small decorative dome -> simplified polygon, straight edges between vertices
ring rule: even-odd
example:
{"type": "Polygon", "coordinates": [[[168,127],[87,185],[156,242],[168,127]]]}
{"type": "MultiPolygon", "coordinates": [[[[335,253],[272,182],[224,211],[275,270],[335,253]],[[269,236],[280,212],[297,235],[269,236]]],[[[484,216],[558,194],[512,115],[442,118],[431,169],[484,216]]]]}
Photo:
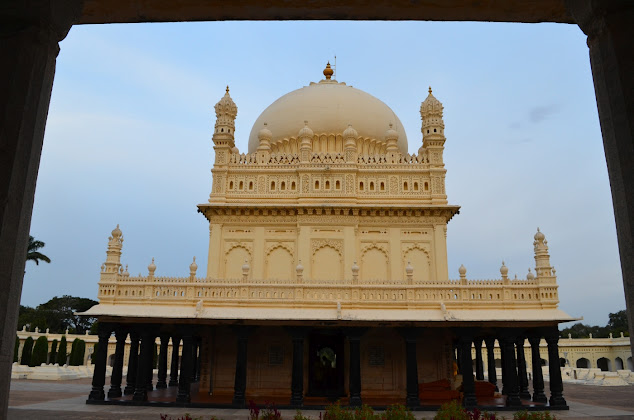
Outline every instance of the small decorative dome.
{"type": "Polygon", "coordinates": [[[385,136],[386,140],[395,139],[393,140],[398,140],[399,135],[397,131],[393,129],[393,124],[391,123],[390,122],[388,130],[386,132],[385,136]]]}
{"type": "Polygon", "coordinates": [[[130,274],[128,270],[128,266],[126,263],[126,267],[124,273],[123,271],[123,276],[128,277],[130,276],[130,274]]]}
{"type": "Polygon", "coordinates": [[[528,269],[528,273],[526,277],[527,280],[533,280],[535,279],[535,275],[532,272],[530,268],[528,269]]]}
{"type": "Polygon", "coordinates": [[[314,135],[314,134],[313,130],[309,127],[308,126],[308,121],[304,120],[304,127],[299,131],[298,136],[299,138],[303,138],[307,137],[312,139],[314,135]]]}
{"type": "Polygon", "coordinates": [[[237,115],[237,106],[233,101],[229,94],[229,88],[227,85],[225,95],[221,99],[214,107],[216,112],[217,118],[223,115],[227,115],[233,119],[235,119],[237,115]]]}
{"type": "Polygon", "coordinates": [[[259,131],[258,136],[258,138],[261,142],[261,140],[265,139],[270,141],[272,138],[272,132],[268,129],[266,121],[263,125],[263,128],[259,131]]]}
{"type": "Polygon", "coordinates": [[[191,272],[196,272],[198,267],[198,265],[196,263],[196,258],[194,255],[193,260],[193,262],[191,263],[189,267],[191,272]]]}
{"type": "Polygon", "coordinates": [[[245,261],[242,267],[243,272],[246,271],[248,272],[250,269],[250,267],[248,263],[248,260],[245,259],[245,261]]]}
{"type": "Polygon", "coordinates": [[[406,267],[406,271],[407,275],[411,275],[413,274],[414,268],[412,266],[410,261],[409,260],[406,267]]]}
{"type": "Polygon", "coordinates": [[[300,261],[299,259],[298,264],[296,267],[296,272],[300,273],[303,272],[304,268],[302,264],[301,263],[301,259],[300,261]]]}
{"type": "Polygon", "coordinates": [[[352,124],[348,124],[348,127],[344,130],[343,134],[343,138],[345,139],[347,138],[351,138],[351,137],[356,139],[358,137],[358,133],[352,126],[352,124]]]}
{"type": "Polygon", "coordinates": [[[323,73],[327,80],[330,80],[334,72],[329,62],[328,61],[326,67],[323,72],[323,73]]]}
{"type": "Polygon", "coordinates": [[[459,269],[459,274],[462,276],[466,275],[467,270],[465,266],[464,268],[464,265],[461,265],[459,269]]]}
{"type": "Polygon", "coordinates": [[[153,274],[156,269],[155,260],[153,257],[152,260],[150,264],[148,266],[148,271],[151,273],[149,274],[153,274]]]}
{"type": "Polygon", "coordinates": [[[420,110],[421,114],[438,113],[442,114],[444,108],[442,104],[438,99],[433,96],[431,87],[429,87],[429,93],[427,98],[421,104],[420,110]]]}
{"type": "Polygon", "coordinates": [[[537,229],[537,233],[535,234],[534,239],[537,241],[543,241],[545,239],[545,235],[540,231],[539,226],[537,229]]]}
{"type": "Polygon", "coordinates": [[[235,146],[231,149],[232,153],[233,154],[239,154],[239,149],[235,146]]]}
{"type": "Polygon", "coordinates": [[[360,269],[358,265],[357,266],[357,261],[355,260],[352,265],[351,269],[353,273],[353,275],[358,273],[360,269]]]}
{"type": "Polygon", "coordinates": [[[119,227],[119,225],[118,223],[116,227],[111,233],[112,237],[116,239],[121,237],[122,236],[122,232],[119,227]]]}
{"type": "Polygon", "coordinates": [[[502,265],[500,268],[500,272],[502,276],[507,276],[509,270],[507,266],[505,266],[505,262],[503,260],[502,265]]]}

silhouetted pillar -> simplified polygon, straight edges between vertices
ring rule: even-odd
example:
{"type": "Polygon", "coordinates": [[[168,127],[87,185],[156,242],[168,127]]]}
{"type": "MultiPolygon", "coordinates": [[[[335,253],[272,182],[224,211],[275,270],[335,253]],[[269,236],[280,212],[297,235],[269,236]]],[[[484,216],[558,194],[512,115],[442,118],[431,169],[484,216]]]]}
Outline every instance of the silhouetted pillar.
{"type": "Polygon", "coordinates": [[[304,393],[303,387],[304,377],[304,344],[306,332],[305,328],[288,328],[292,338],[293,348],[292,371],[291,394],[291,399],[290,404],[294,406],[302,406],[304,393]]]}
{"type": "Polygon", "coordinates": [[[113,369],[111,377],[111,385],[108,394],[108,398],[117,398],[122,396],[122,391],[121,387],[122,379],[122,373],[124,358],[125,344],[127,336],[127,331],[121,327],[120,327],[115,330],[116,344],[113,369]]]}
{"type": "Polygon", "coordinates": [[[516,340],[517,368],[518,373],[519,393],[520,398],[530,400],[531,396],[528,387],[528,382],[527,369],[524,350],[525,337],[518,336],[516,340]]]}
{"type": "Polygon", "coordinates": [[[502,353],[503,371],[503,386],[507,393],[507,398],[506,402],[507,406],[521,406],[521,401],[519,397],[519,390],[516,361],[515,356],[515,337],[511,335],[503,334],[500,340],[499,339],[502,353]]]}
{"type": "Polygon", "coordinates": [[[87,400],[94,401],[103,401],[105,398],[104,387],[105,383],[106,363],[108,343],[111,333],[111,325],[100,322],[98,332],[98,346],[95,361],[94,371],[92,383],[92,389],[87,400]]]}
{"type": "Polygon", "coordinates": [[[550,388],[551,394],[549,402],[550,406],[566,406],[567,404],[563,396],[563,383],[561,373],[561,369],[559,361],[559,354],[558,347],[559,331],[555,326],[552,330],[547,333],[545,337],[548,347],[549,366],[550,384],[550,388]]]}
{"type": "Polygon", "coordinates": [[[156,334],[152,333],[151,342],[151,352],[150,356],[147,360],[146,375],[147,381],[146,386],[148,393],[154,389],[153,384],[153,371],[155,363],[154,355],[158,353],[155,349],[156,349],[156,334]]]}
{"type": "Polygon", "coordinates": [[[489,337],[485,339],[485,343],[487,350],[487,361],[488,375],[488,379],[491,384],[495,385],[495,390],[498,391],[497,380],[497,375],[495,363],[494,347],[495,343],[495,338],[489,337]]]}
{"type": "Polygon", "coordinates": [[[2,323],[2,338],[0,342],[0,418],[7,418],[8,397],[14,349],[13,344],[17,323],[36,182],[55,69],[56,58],[59,51],[59,42],[64,39],[74,22],[78,21],[82,8],[82,2],[77,0],[61,1],[3,1],[0,10],[0,55],[2,62],[0,69],[0,260],[0,319],[2,323]]]}
{"type": "Polygon", "coordinates": [[[138,368],[139,348],[139,333],[135,330],[130,330],[130,348],[128,364],[128,370],[126,380],[126,386],[124,390],[124,395],[130,395],[134,394],[136,386],[136,377],[138,368]]]}
{"type": "Polygon", "coordinates": [[[197,360],[196,364],[195,381],[198,382],[200,381],[201,370],[202,344],[202,340],[199,336],[197,342],[197,360]]]}
{"type": "Polygon", "coordinates": [[[542,371],[540,351],[540,347],[539,347],[541,339],[539,335],[532,335],[528,337],[528,339],[531,346],[532,371],[533,375],[533,396],[532,401],[542,403],[547,403],[547,398],[544,393],[544,383],[542,371]]]}
{"type": "Polygon", "coordinates": [[[362,406],[361,391],[361,379],[360,356],[360,341],[365,330],[354,328],[347,331],[347,335],[349,343],[349,350],[350,354],[349,359],[349,405],[354,406],[362,406]]]}
{"type": "Polygon", "coordinates": [[[192,383],[196,382],[196,377],[198,369],[198,353],[199,347],[197,338],[194,338],[192,346],[193,363],[191,373],[191,381],[192,383]]]}
{"type": "Polygon", "coordinates": [[[158,367],[158,378],[156,386],[157,389],[163,389],[167,388],[167,384],[166,380],[167,376],[167,367],[168,351],[170,335],[166,334],[160,334],[160,349],[158,367]]]}
{"type": "Polygon", "coordinates": [[[246,402],[245,394],[246,394],[247,368],[247,362],[248,338],[251,331],[250,327],[239,327],[235,329],[236,337],[237,351],[235,374],[233,404],[239,407],[244,407],[246,402]]]}
{"type": "Polygon", "coordinates": [[[634,49],[632,41],[634,37],[634,5],[631,1],[613,0],[570,0],[565,3],[568,11],[582,30],[588,37],[587,41],[605,153],[612,195],[625,296],[629,325],[631,349],[634,353],[634,175],[632,164],[634,157],[634,78],[634,49]]]}
{"type": "Polygon", "coordinates": [[[179,356],[181,337],[179,336],[172,336],[172,354],[170,368],[170,377],[169,386],[178,386],[179,360],[179,356]]]}
{"type": "Polygon", "coordinates": [[[191,376],[193,361],[193,335],[188,331],[182,335],[183,346],[181,364],[181,373],[179,379],[178,392],[176,402],[183,403],[189,403],[191,400],[191,376]]]}
{"type": "Polygon", "coordinates": [[[472,360],[471,356],[472,336],[462,333],[458,340],[459,351],[462,370],[463,384],[463,405],[466,407],[473,407],[477,405],[477,401],[475,393],[475,386],[474,381],[472,360]]]}
{"type": "Polygon", "coordinates": [[[148,389],[147,385],[148,373],[148,368],[151,367],[152,356],[152,352],[154,341],[154,335],[150,331],[142,330],[141,334],[140,351],[137,369],[135,391],[133,397],[133,401],[147,401],[147,395],[148,389]]]}
{"type": "Polygon", "coordinates": [[[483,339],[481,338],[474,339],[475,355],[475,375],[476,380],[480,380],[480,381],[484,380],[483,358],[482,357],[482,347],[483,339]]]}
{"type": "Polygon", "coordinates": [[[399,330],[405,341],[406,359],[406,403],[408,407],[416,407],[420,405],[420,402],[418,388],[418,375],[416,349],[420,330],[415,328],[404,328],[399,330]]]}

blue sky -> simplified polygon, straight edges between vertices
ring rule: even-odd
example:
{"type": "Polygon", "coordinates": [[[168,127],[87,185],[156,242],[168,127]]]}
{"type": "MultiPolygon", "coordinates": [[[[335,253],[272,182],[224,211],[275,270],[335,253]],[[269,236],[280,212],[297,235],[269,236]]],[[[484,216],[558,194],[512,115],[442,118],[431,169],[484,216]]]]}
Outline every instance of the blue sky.
{"type": "Polygon", "coordinates": [[[27,266],[21,304],[36,305],[62,293],[94,298],[110,231],[119,223],[125,237],[123,258],[133,274],[145,273],[152,257],[156,258],[157,275],[186,276],[192,257],[196,255],[200,274],[206,271],[209,227],[195,205],[207,201],[211,186],[213,108],[228,84],[239,111],[236,123],[237,146],[245,152],[251,127],[260,113],[279,96],[322,78],[323,65],[337,55],[337,79],[372,94],[391,106],[404,124],[412,153],[421,145],[419,105],[426,98],[428,85],[445,105],[447,189],[450,203],[463,206],[448,227],[449,278],[458,278],[458,266],[465,264],[468,279],[498,279],[502,259],[513,276],[523,277],[534,264],[532,242],[538,225],[547,236],[560,287],[561,308],[594,324],[605,324],[609,313],[625,308],[612,205],[585,37],[575,25],[544,24],[394,22],[219,22],[193,23],[76,26],[61,44],[35,199],[31,234],[46,243],[45,251],[53,263],[27,266]]]}

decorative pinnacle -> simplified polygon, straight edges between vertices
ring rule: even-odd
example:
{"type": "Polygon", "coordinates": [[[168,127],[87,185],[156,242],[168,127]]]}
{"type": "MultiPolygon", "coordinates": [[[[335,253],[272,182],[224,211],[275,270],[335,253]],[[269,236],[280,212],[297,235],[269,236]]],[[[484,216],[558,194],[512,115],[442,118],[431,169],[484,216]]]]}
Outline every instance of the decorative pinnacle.
{"type": "Polygon", "coordinates": [[[431,86],[429,86],[428,93],[431,94],[432,94],[432,90],[431,86]]]}
{"type": "Polygon", "coordinates": [[[323,73],[327,80],[330,80],[334,72],[328,60],[326,68],[324,69],[323,73]]]}
{"type": "Polygon", "coordinates": [[[226,89],[226,94],[229,94],[229,87],[227,84],[226,89]]]}

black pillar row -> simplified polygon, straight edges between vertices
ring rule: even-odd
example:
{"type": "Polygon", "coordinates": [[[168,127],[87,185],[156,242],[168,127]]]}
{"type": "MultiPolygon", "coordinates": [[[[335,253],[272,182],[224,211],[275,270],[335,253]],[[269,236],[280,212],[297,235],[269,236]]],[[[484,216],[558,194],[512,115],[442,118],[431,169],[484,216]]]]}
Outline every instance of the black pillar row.
{"type": "Polygon", "coordinates": [[[404,328],[399,331],[405,340],[406,360],[406,403],[408,407],[418,407],[420,404],[418,384],[417,351],[417,341],[420,334],[420,330],[415,328],[404,328]]]}
{"type": "Polygon", "coordinates": [[[172,339],[172,355],[170,367],[170,375],[169,386],[178,386],[179,368],[179,353],[180,347],[181,337],[173,334],[172,339]]]}
{"type": "Polygon", "coordinates": [[[350,353],[349,358],[349,405],[354,406],[362,406],[361,391],[361,374],[360,351],[360,341],[362,336],[365,332],[365,329],[357,328],[352,328],[347,330],[347,336],[349,344],[349,349],[350,353]]]}
{"type": "Polygon", "coordinates": [[[473,341],[475,349],[475,378],[480,381],[484,380],[483,360],[482,355],[482,348],[483,338],[477,338],[473,341]]]}
{"type": "Polygon", "coordinates": [[[191,392],[190,388],[191,382],[191,375],[193,363],[193,337],[191,331],[186,330],[182,336],[183,345],[180,375],[179,380],[177,397],[176,402],[181,403],[189,403],[191,400],[191,392]]]}
{"type": "Polygon", "coordinates": [[[148,383],[148,376],[149,378],[148,370],[150,370],[152,362],[152,352],[155,338],[155,334],[146,327],[141,329],[141,337],[139,358],[137,367],[135,391],[134,390],[133,401],[147,401],[148,383]]]}
{"type": "Polygon", "coordinates": [[[521,401],[519,395],[519,388],[514,344],[515,340],[515,337],[509,333],[504,333],[501,338],[500,343],[502,355],[503,369],[503,389],[506,393],[507,398],[506,402],[507,406],[521,406],[521,401]]]}
{"type": "Polygon", "coordinates": [[[199,360],[198,356],[199,344],[197,338],[194,338],[192,344],[192,357],[193,363],[192,361],[191,378],[191,382],[194,383],[197,381],[198,362],[199,360]]]}
{"type": "Polygon", "coordinates": [[[477,401],[475,393],[475,387],[471,354],[472,336],[462,332],[458,340],[458,344],[460,359],[461,372],[463,380],[462,384],[463,386],[463,405],[466,407],[474,407],[477,405],[477,401]]]}
{"type": "Polygon", "coordinates": [[[488,337],[484,339],[487,350],[487,361],[488,375],[488,379],[491,384],[495,385],[495,390],[499,391],[497,384],[497,375],[495,363],[494,347],[495,343],[495,338],[488,337]]]}
{"type": "Polygon", "coordinates": [[[234,329],[236,336],[236,362],[234,388],[234,394],[232,404],[238,407],[244,407],[246,403],[247,364],[248,342],[248,338],[253,328],[248,326],[241,326],[234,329]]]}
{"type": "Polygon", "coordinates": [[[112,324],[104,323],[99,323],[98,336],[99,338],[97,351],[95,357],[95,364],[92,385],[92,389],[87,400],[94,401],[103,401],[105,398],[104,388],[105,382],[106,362],[108,342],[113,328],[112,324]]]}
{"type": "Polygon", "coordinates": [[[122,379],[122,373],[124,358],[125,344],[128,333],[123,327],[120,326],[115,329],[116,345],[114,359],[114,364],[111,379],[111,385],[108,394],[108,398],[118,398],[122,396],[122,391],[121,387],[122,379]]]}
{"type": "Polygon", "coordinates": [[[133,328],[130,332],[130,350],[128,362],[128,371],[126,379],[126,386],[124,390],[125,395],[133,395],[136,387],[136,376],[138,368],[139,346],[140,336],[137,330],[133,328]]]}

